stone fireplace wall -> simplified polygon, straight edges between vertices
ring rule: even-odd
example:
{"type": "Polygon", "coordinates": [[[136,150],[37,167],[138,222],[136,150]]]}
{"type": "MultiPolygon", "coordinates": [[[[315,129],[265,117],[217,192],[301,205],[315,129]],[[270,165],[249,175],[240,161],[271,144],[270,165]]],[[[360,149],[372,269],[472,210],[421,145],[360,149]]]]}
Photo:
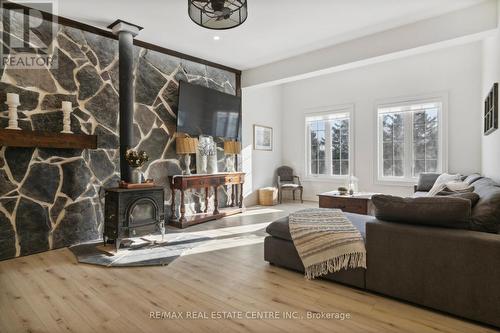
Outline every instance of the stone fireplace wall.
{"type": "MultiPolygon", "coordinates": [[[[104,188],[117,186],[119,178],[119,155],[118,120],[119,108],[118,73],[118,44],[116,40],[67,26],[57,25],[57,34],[54,38],[46,33],[47,22],[32,32],[45,43],[53,43],[58,64],[57,68],[23,70],[8,68],[0,69],[0,128],[6,128],[7,122],[6,92],[20,93],[19,122],[22,129],[56,132],[62,131],[61,101],[72,101],[74,107],[71,119],[71,127],[74,133],[94,134],[98,136],[98,150],[86,150],[0,147],[0,260],[63,247],[82,242],[101,238],[103,225],[104,188]]],[[[134,129],[136,148],[147,152],[151,160],[142,168],[146,176],[163,185],[167,184],[167,176],[181,173],[180,158],[174,153],[179,80],[184,80],[235,95],[237,74],[140,47],[135,47],[135,98],[134,129]]],[[[187,195],[188,211],[198,209],[203,201],[198,193],[187,195]]],[[[10,33],[14,39],[20,24],[11,18],[10,33]]],[[[171,191],[166,187],[166,205],[170,202],[171,191]]],[[[223,150],[219,147],[220,168],[222,168],[223,150]]],[[[170,209],[166,206],[165,212],[170,215],[170,209]]],[[[227,200],[226,192],[220,195],[227,200]]]]}

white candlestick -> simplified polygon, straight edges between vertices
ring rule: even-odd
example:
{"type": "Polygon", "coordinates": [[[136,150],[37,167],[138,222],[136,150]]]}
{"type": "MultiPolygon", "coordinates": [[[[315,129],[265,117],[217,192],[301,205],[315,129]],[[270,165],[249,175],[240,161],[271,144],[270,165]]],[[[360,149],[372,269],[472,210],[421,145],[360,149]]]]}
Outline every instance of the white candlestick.
{"type": "Polygon", "coordinates": [[[70,115],[72,111],[72,103],[69,101],[63,101],[62,103],[63,117],[63,131],[60,133],[65,133],[72,134],[71,127],[71,122],[70,115]]]}
{"type": "Polygon", "coordinates": [[[20,105],[19,100],[19,95],[14,93],[7,93],[7,101],[4,103],[8,105],[8,107],[9,113],[8,111],[9,120],[7,129],[17,130],[21,130],[22,129],[18,127],[17,114],[17,107],[20,105]]]}
{"type": "Polygon", "coordinates": [[[19,105],[19,95],[14,93],[7,93],[7,104],[15,104],[19,105]]]}

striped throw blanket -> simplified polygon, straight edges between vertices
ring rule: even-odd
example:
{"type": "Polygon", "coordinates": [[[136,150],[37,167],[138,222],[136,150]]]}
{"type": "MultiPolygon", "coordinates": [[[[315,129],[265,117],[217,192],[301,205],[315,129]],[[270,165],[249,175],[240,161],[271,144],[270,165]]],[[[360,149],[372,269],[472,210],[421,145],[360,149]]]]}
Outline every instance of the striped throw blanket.
{"type": "Polygon", "coordinates": [[[346,217],[342,211],[338,209],[330,209],[314,208],[297,211],[289,215],[289,226],[291,237],[305,268],[305,275],[308,280],[313,278],[344,269],[361,267],[366,268],[366,251],[364,241],[360,233],[346,217]]]}

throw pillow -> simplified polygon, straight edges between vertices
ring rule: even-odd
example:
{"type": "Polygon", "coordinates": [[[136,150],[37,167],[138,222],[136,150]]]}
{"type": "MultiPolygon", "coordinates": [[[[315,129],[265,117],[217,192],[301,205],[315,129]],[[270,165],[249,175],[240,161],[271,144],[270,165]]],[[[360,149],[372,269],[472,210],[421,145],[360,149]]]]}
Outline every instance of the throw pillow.
{"type": "Polygon", "coordinates": [[[390,222],[435,226],[462,229],[469,229],[471,221],[471,201],[463,198],[445,196],[410,198],[405,198],[387,195],[375,195],[371,198],[375,208],[375,215],[377,219],[390,222]]]}
{"type": "Polygon", "coordinates": [[[484,178],[483,177],[476,173],[475,173],[468,176],[464,179],[464,182],[468,183],[470,185],[476,181],[482,178],[484,178]]]}
{"type": "Polygon", "coordinates": [[[421,173],[419,176],[418,182],[417,186],[416,191],[420,191],[427,192],[431,190],[436,181],[440,175],[441,174],[435,173],[421,173]]]}

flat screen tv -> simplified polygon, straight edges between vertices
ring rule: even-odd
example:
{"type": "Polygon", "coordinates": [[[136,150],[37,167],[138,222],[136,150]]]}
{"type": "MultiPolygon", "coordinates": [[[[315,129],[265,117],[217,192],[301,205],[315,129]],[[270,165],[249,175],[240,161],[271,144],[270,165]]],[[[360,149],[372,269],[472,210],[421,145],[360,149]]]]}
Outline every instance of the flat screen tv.
{"type": "Polygon", "coordinates": [[[239,138],[239,133],[241,117],[241,98],[236,96],[220,92],[215,90],[181,81],[179,89],[179,97],[177,121],[177,131],[194,136],[205,135],[235,139],[239,138]]]}

